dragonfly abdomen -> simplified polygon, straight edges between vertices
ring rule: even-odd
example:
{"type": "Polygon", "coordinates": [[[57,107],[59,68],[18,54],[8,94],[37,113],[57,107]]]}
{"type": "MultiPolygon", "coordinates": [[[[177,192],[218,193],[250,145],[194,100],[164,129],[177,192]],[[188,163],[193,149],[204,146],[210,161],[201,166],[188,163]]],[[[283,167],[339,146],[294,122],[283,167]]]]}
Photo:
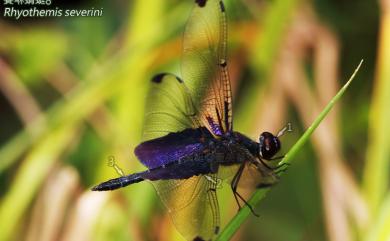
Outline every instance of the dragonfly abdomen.
{"type": "Polygon", "coordinates": [[[142,173],[136,173],[132,174],[109,180],[98,185],[92,188],[93,191],[103,191],[114,190],[120,188],[136,183],[140,182],[144,180],[141,176],[142,173]]]}
{"type": "Polygon", "coordinates": [[[192,155],[159,167],[143,172],[141,175],[142,178],[150,180],[157,180],[178,179],[186,179],[195,176],[203,174],[208,174],[212,172],[210,161],[205,155],[197,153],[192,155]]]}

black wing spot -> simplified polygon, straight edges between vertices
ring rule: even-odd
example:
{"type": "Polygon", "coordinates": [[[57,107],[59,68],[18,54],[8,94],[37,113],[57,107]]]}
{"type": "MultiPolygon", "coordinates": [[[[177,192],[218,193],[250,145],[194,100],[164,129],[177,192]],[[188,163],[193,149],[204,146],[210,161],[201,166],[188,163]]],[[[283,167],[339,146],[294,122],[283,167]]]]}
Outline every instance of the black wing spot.
{"type": "Polygon", "coordinates": [[[167,73],[161,73],[156,75],[152,78],[152,82],[157,83],[158,83],[158,84],[162,82],[162,80],[167,73]]]}
{"type": "Polygon", "coordinates": [[[225,12],[225,7],[223,3],[223,1],[218,2],[220,3],[220,8],[222,12],[225,12]]]}
{"type": "Polygon", "coordinates": [[[216,225],[214,233],[217,234],[219,233],[220,228],[221,227],[217,226],[216,225]]]}
{"type": "Polygon", "coordinates": [[[207,0],[195,0],[195,3],[197,3],[199,7],[204,7],[206,4],[207,0]]]}
{"type": "Polygon", "coordinates": [[[176,76],[176,79],[181,83],[183,83],[183,80],[176,76]]]}
{"type": "Polygon", "coordinates": [[[193,241],[205,241],[205,240],[198,236],[194,238],[193,241]]]}
{"type": "Polygon", "coordinates": [[[227,62],[223,59],[221,59],[220,62],[220,66],[222,67],[226,67],[227,66],[227,62]]]}
{"type": "Polygon", "coordinates": [[[229,125],[229,103],[226,101],[224,101],[224,105],[225,119],[225,125],[227,129],[226,131],[228,132],[228,130],[229,132],[231,127],[229,125]]]}

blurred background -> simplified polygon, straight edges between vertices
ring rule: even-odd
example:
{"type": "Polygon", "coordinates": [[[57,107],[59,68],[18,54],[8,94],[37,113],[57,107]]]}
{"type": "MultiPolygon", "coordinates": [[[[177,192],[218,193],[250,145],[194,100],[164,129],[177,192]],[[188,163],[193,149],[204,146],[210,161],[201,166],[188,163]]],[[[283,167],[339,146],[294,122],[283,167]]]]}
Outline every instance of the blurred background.
{"type": "MultiPolygon", "coordinates": [[[[143,109],[150,78],[162,70],[180,75],[180,62],[182,34],[193,4],[190,0],[124,0],[99,1],[68,1],[64,3],[53,2],[51,7],[88,9],[92,7],[104,9],[102,17],[42,18],[0,18],[0,105],[1,121],[0,144],[0,241],[26,240],[31,241],[99,241],[184,240],[176,231],[150,183],[142,183],[112,192],[93,193],[89,190],[93,185],[119,175],[108,162],[111,157],[125,173],[145,170],[132,153],[142,135],[143,109]]],[[[390,123],[390,7],[390,1],[348,0],[224,0],[228,14],[229,38],[229,67],[234,95],[234,128],[256,140],[262,131],[278,132],[288,121],[292,123],[293,133],[281,137],[285,154],[348,78],[361,59],[365,60],[360,72],[336,108],[329,114],[282,178],[256,208],[261,218],[251,216],[234,236],[234,240],[270,240],[285,241],[324,240],[341,241],[364,240],[390,240],[390,196],[389,187],[390,123]]],[[[223,227],[238,210],[228,186],[219,191],[223,227]]],[[[249,197],[252,190],[240,190],[249,197]]]]}

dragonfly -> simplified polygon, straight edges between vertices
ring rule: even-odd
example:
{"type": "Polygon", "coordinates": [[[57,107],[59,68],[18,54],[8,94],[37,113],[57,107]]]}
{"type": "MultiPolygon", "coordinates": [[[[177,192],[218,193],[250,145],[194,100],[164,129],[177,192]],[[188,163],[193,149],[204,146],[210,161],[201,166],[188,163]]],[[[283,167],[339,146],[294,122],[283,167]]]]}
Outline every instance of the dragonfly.
{"type": "Polygon", "coordinates": [[[221,180],[228,180],[239,209],[244,205],[248,206],[255,215],[253,209],[237,190],[244,172],[256,173],[257,188],[268,187],[276,183],[283,165],[271,165],[281,147],[280,136],[286,131],[285,127],[276,135],[269,132],[261,133],[258,142],[252,140],[245,135],[233,130],[232,93],[228,70],[227,56],[227,22],[225,6],[222,0],[195,0],[195,4],[186,26],[183,38],[183,50],[181,68],[182,78],[170,73],[159,73],[151,79],[150,88],[146,102],[142,143],[135,148],[135,154],[147,170],[111,179],[92,188],[93,191],[103,191],[112,190],[148,180],[152,182],[161,200],[167,208],[178,231],[188,240],[211,240],[220,232],[220,215],[217,194],[217,190],[221,185],[221,180]]]}

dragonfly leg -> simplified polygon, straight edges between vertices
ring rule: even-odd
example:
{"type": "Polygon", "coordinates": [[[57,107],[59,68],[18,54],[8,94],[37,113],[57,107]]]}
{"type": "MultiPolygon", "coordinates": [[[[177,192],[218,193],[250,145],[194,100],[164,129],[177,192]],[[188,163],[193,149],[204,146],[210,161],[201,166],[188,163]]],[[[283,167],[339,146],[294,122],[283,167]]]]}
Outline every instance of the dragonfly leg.
{"type": "Polygon", "coordinates": [[[243,170],[245,166],[244,166],[245,164],[244,163],[240,165],[239,169],[233,178],[231,184],[231,188],[235,198],[237,204],[239,208],[240,211],[241,207],[241,206],[239,201],[237,197],[236,190],[238,185],[238,181],[242,174],[243,170]]]}
{"type": "Polygon", "coordinates": [[[242,174],[245,166],[245,162],[243,163],[242,163],[239,169],[233,178],[232,182],[231,183],[231,188],[233,192],[236,202],[239,208],[238,212],[241,208],[241,206],[239,201],[238,198],[242,200],[248,207],[251,211],[256,217],[260,217],[259,216],[254,210],[250,204],[240,195],[237,191],[238,184],[242,174]]]}
{"type": "MultiPolygon", "coordinates": [[[[277,172],[275,173],[280,172],[280,168],[285,167],[283,170],[284,172],[286,168],[290,165],[292,164],[288,163],[282,163],[282,164],[275,167],[269,165],[261,158],[259,158],[260,162],[267,168],[271,170],[275,171],[277,172]]],[[[280,156],[282,157],[278,157],[276,158],[270,159],[270,161],[280,159],[284,157],[285,156],[280,156]]]]}
{"type": "Polygon", "coordinates": [[[275,170],[279,168],[280,167],[273,167],[268,165],[263,159],[259,157],[260,158],[258,158],[263,165],[270,170],[275,170]]]}
{"type": "Polygon", "coordinates": [[[275,173],[276,174],[278,175],[287,171],[287,168],[283,168],[283,169],[276,170],[275,173]]]}
{"type": "Polygon", "coordinates": [[[284,171],[292,164],[288,163],[283,163],[279,165],[278,165],[276,169],[277,171],[278,172],[282,170],[283,171],[284,171]]]}
{"type": "Polygon", "coordinates": [[[268,160],[272,161],[275,160],[279,160],[285,157],[285,155],[281,155],[283,156],[281,156],[274,157],[268,160]]]}

